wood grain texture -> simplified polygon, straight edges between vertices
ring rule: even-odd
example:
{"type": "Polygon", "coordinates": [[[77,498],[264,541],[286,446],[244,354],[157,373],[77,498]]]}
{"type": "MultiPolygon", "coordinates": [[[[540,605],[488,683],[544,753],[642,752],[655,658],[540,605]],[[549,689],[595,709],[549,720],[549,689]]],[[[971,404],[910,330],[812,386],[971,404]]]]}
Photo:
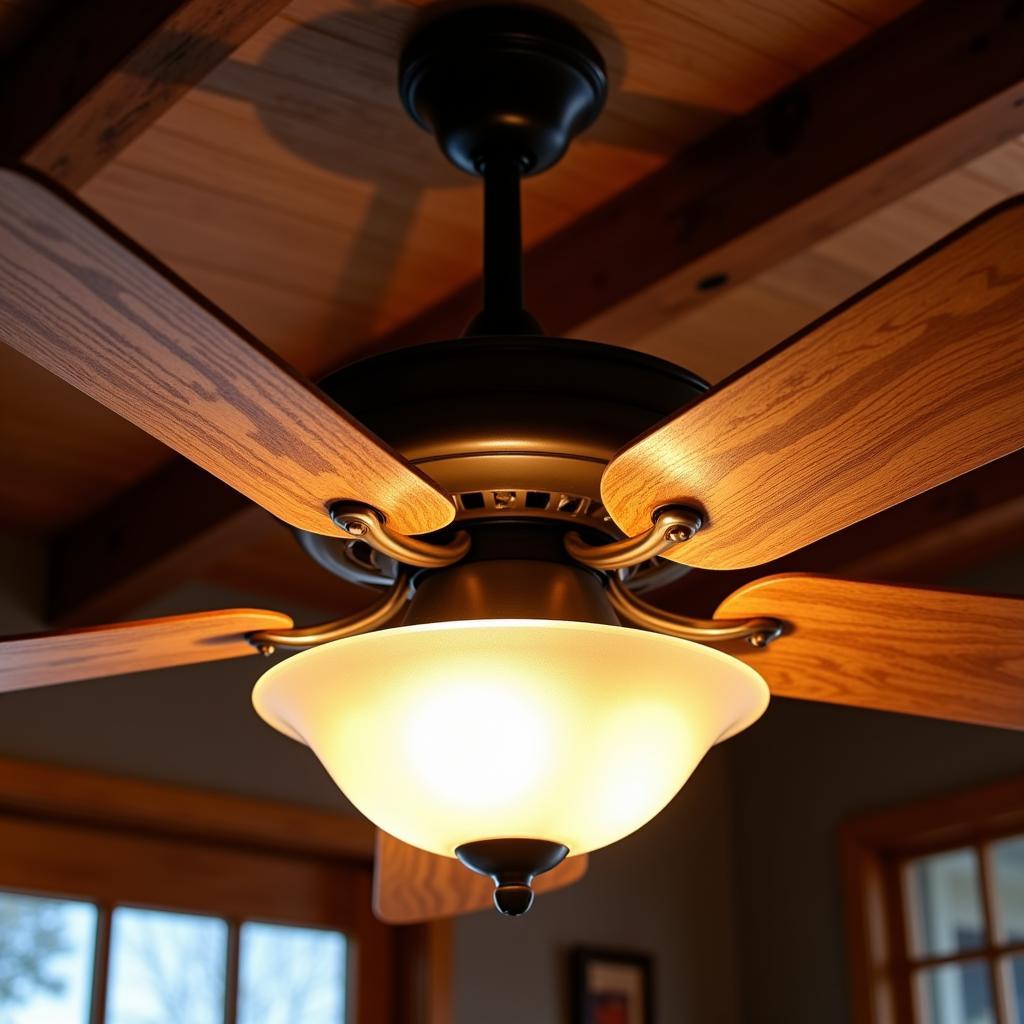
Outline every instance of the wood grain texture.
{"type": "Polygon", "coordinates": [[[1024,730],[1024,598],[986,596],[800,574],[769,577],[741,588],[718,606],[717,617],[769,615],[786,621],[788,632],[762,651],[747,649],[736,654],[762,674],[774,695],[1024,730]]]}
{"type": "MultiPolygon", "coordinates": [[[[494,882],[472,872],[455,859],[434,855],[404,843],[378,829],[373,893],[374,911],[379,920],[389,924],[411,924],[493,908],[494,882]]],[[[568,858],[551,871],[537,877],[533,887],[539,895],[576,883],[587,873],[588,855],[568,858]]]]}
{"type": "MultiPolygon", "coordinates": [[[[663,306],[657,331],[637,337],[631,328],[620,335],[636,347],[685,364],[712,382],[720,381],[942,237],[1024,186],[1024,140],[1000,148],[875,214],[751,282],[734,287],[701,308],[680,318],[663,306]]],[[[302,601],[279,554],[267,558],[246,535],[247,510],[259,514],[243,497],[182,458],[61,531],[53,541],[50,609],[58,626],[112,620],[131,611],[135,595],[156,593],[171,580],[201,572],[212,538],[245,539],[233,564],[238,586],[247,586],[256,574],[278,601],[302,601]],[[208,497],[218,486],[223,493],[215,504],[208,497]],[[116,522],[115,534],[96,526],[116,522]],[[178,503],[163,500],[169,494],[180,496],[178,503]],[[179,514],[180,504],[194,512],[179,514]]],[[[78,501],[116,485],[97,476],[93,466],[138,477],[145,469],[133,456],[133,441],[157,442],[11,350],[12,370],[0,365],[0,489],[0,514],[12,514],[17,530],[31,523],[44,531],[67,519],[71,497],[78,501]],[[97,455],[116,446],[121,455],[115,467],[97,455]],[[87,411],[106,417],[107,430],[82,417],[87,411]],[[1,445],[4,436],[29,438],[31,443],[1,445]],[[15,371],[27,368],[35,372],[27,381],[15,371]],[[70,446],[66,424],[77,426],[70,446]],[[13,392],[5,410],[2,401],[7,390],[13,392]]],[[[809,570],[849,572],[844,561],[873,548],[893,549],[899,538],[849,550],[831,561],[784,566],[770,571],[809,570]]],[[[964,515],[974,508],[973,498],[959,494],[947,509],[958,514],[958,539],[953,558],[969,562],[974,546],[963,542],[964,515]]],[[[912,526],[940,537],[949,517],[932,505],[914,510],[928,518],[912,526]]],[[[706,614],[744,579],[718,583],[706,614]]],[[[930,583],[917,558],[908,579],[930,583]]],[[[703,591],[709,575],[691,574],[689,580],[703,591]]],[[[978,522],[977,541],[987,547],[986,528],[978,522]]],[[[865,573],[868,578],[892,579],[887,571],[865,573]]],[[[320,588],[308,589],[307,599],[318,603],[320,588]]],[[[990,540],[1004,532],[994,520],[990,540]]]]}
{"type": "MultiPolygon", "coordinates": [[[[120,4],[116,12],[89,3],[75,30],[58,33],[57,46],[77,44],[76,61],[55,60],[51,42],[36,58],[46,62],[49,75],[59,78],[67,63],[80,70],[82,51],[88,54],[100,77],[78,97],[65,87],[58,95],[66,102],[70,91],[76,100],[56,118],[54,109],[21,103],[35,115],[30,127],[38,135],[21,155],[23,162],[69,188],[79,188],[237,48],[285,7],[289,0],[189,0],[174,4],[149,2],[145,4],[120,4]],[[111,22],[119,26],[126,21],[140,36],[122,41],[123,50],[104,46],[104,31],[109,39],[111,22]],[[82,46],[83,33],[89,32],[91,46],[82,46]],[[144,12],[149,8],[154,23],[150,26],[144,12]],[[160,19],[166,8],[174,6],[164,18],[160,19]]],[[[19,82],[35,81],[39,68],[30,66],[19,82]]],[[[57,90],[44,90],[46,96],[57,90]]]]}
{"type": "MultiPolygon", "coordinates": [[[[30,0],[31,16],[27,25],[11,39],[4,30],[10,27],[0,8],[0,52],[4,58],[0,68],[0,162],[7,164],[22,161],[31,149],[64,120],[72,120],[76,106],[94,90],[102,90],[103,80],[129,59],[162,23],[183,7],[208,6],[205,0],[155,0],[142,4],[127,0],[94,0],[87,4],[55,0],[30,0]]],[[[117,134],[113,122],[108,126],[117,134]]]]}
{"type": "Polygon", "coordinates": [[[215,475],[291,525],[330,535],[337,532],[326,515],[326,504],[344,498],[367,502],[384,512],[393,528],[403,533],[424,533],[445,525],[454,516],[451,501],[417,471],[244,332],[188,294],[186,287],[43,183],[13,171],[1,171],[0,184],[0,338],[215,475]]]}
{"type": "Polygon", "coordinates": [[[254,609],[231,609],[204,612],[71,630],[0,638],[0,692],[195,663],[252,655],[256,651],[245,638],[246,633],[257,629],[288,628],[293,624],[290,617],[281,613],[254,609]]]}
{"type": "Polygon", "coordinates": [[[604,503],[619,526],[632,535],[648,527],[653,510],[670,503],[693,503],[706,512],[706,527],[669,556],[701,568],[734,569],[769,561],[1024,446],[1024,201],[1003,204],[900,269],[625,449],[607,466],[601,486],[604,503]]]}

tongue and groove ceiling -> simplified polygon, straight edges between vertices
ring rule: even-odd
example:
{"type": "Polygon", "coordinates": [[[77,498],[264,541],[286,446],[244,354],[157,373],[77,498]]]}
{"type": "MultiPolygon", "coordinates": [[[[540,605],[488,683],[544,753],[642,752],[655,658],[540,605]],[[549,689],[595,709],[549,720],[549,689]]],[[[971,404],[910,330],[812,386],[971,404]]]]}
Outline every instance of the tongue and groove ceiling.
{"type": "MultiPolygon", "coordinates": [[[[386,343],[394,331],[479,275],[480,203],[479,186],[446,164],[429,137],[410,122],[396,99],[395,63],[403,38],[417,13],[415,4],[295,0],[274,16],[77,190],[79,195],[312,378],[386,343]]],[[[663,166],[675,154],[766,100],[914,7],[912,0],[629,0],[545,3],[576,21],[594,38],[609,64],[611,91],[606,113],[554,170],[525,184],[525,242],[533,247],[663,166]]],[[[577,330],[581,336],[628,345],[686,365],[714,382],[727,375],[956,226],[1024,186],[1024,142],[1009,137],[1001,145],[880,209],[742,282],[710,294],[696,307],[663,288],[577,330]]],[[[6,530],[47,538],[71,527],[165,464],[172,457],[160,444],[5,348],[0,348],[3,408],[0,414],[0,521],[6,530]]],[[[325,581],[271,525],[249,533],[244,544],[189,570],[299,598],[323,595],[325,581]]],[[[62,4],[40,0],[0,0],[0,57],[16,52],[62,10],[62,4]]]]}

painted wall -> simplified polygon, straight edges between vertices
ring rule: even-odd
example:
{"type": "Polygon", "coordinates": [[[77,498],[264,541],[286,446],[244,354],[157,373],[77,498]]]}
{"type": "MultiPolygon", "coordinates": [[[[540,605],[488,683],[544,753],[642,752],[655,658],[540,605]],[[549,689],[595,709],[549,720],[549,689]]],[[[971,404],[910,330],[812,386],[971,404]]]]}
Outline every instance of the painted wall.
{"type": "Polygon", "coordinates": [[[840,1024],[848,1019],[837,835],[839,822],[856,814],[1024,773],[1024,741],[1020,733],[958,725],[875,712],[779,700],[759,725],[731,742],[735,787],[735,840],[737,844],[737,932],[743,1024],[840,1024]]]}
{"type": "Polygon", "coordinates": [[[456,942],[458,977],[455,1024],[564,1024],[569,1020],[565,953],[574,943],[650,952],[656,956],[655,998],[661,1024],[733,1024],[740,1021],[734,924],[736,919],[729,757],[724,747],[708,756],[679,796],[655,821],[628,839],[592,855],[592,870],[581,884],[537,900],[529,915],[520,921],[502,920],[491,914],[470,916],[459,923],[456,942]]]}

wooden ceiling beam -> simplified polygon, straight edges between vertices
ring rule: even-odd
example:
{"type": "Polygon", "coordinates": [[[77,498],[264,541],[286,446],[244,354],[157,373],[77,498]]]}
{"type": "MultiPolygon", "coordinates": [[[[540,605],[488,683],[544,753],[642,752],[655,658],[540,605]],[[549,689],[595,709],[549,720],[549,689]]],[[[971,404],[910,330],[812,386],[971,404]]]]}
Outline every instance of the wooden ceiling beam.
{"type": "MultiPolygon", "coordinates": [[[[1006,0],[927,0],[749,113],[728,122],[652,174],[530,250],[525,256],[526,303],[549,334],[560,335],[586,326],[588,336],[622,345],[776,264],[1024,132],[1024,16],[1020,4],[1006,0]]],[[[459,335],[480,304],[481,284],[474,281],[380,340],[377,347],[390,348],[459,335]]]]}
{"type": "Polygon", "coordinates": [[[213,562],[246,541],[269,516],[234,489],[185,459],[176,456],[165,465],[107,504],[85,516],[50,540],[44,615],[47,621],[64,626],[104,623],[116,620],[192,576],[192,568],[213,562]]]}
{"type": "MultiPolygon", "coordinates": [[[[726,287],[750,277],[1024,131],[1024,18],[1019,3],[1006,0],[928,0],[806,77],[756,110],[723,126],[661,169],[526,253],[529,304],[550,333],[565,333],[586,324],[589,336],[626,344],[726,287]]],[[[209,551],[210,517],[200,515],[196,544],[183,535],[180,509],[195,503],[188,495],[202,492],[199,469],[177,468],[167,504],[140,501],[138,487],[86,521],[72,525],[54,544],[50,609],[55,622],[74,624],[98,608],[130,610],[112,597],[156,593],[175,564],[182,578],[196,572],[209,551]],[[136,556],[123,559],[97,546],[96,525],[109,519],[148,536],[124,544],[136,556]],[[87,573],[80,566],[102,566],[102,572],[87,573]]],[[[473,283],[369,346],[376,351],[458,335],[479,304],[480,285],[473,283]]],[[[225,518],[244,511],[241,497],[224,500],[225,518]]],[[[160,476],[149,483],[160,489],[160,476]]]]}
{"type": "Polygon", "coordinates": [[[0,75],[0,163],[23,162],[70,189],[79,188],[190,89],[287,4],[287,0],[96,0],[61,6],[0,75]]]}

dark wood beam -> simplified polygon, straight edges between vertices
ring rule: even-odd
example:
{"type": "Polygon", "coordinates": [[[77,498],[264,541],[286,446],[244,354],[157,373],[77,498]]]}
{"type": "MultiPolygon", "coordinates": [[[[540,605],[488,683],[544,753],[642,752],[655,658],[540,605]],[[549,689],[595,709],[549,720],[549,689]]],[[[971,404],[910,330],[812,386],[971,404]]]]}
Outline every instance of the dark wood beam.
{"type": "MultiPolygon", "coordinates": [[[[671,160],[666,166],[530,250],[524,262],[528,305],[550,335],[564,334],[586,324],[604,340],[620,343],[664,322],[666,306],[679,316],[725,288],[750,278],[932,180],[1024,132],[1024,7],[1019,0],[928,0],[810,74],[749,114],[736,118],[671,160]],[[648,289],[670,296],[669,303],[651,303],[648,289]]],[[[377,343],[388,348],[458,335],[480,305],[479,282],[464,287],[377,343]]]]}
{"type": "MultiPolygon", "coordinates": [[[[1019,0],[928,0],[749,114],[730,122],[647,178],[526,253],[529,304],[550,333],[560,334],[588,323],[591,335],[626,344],[664,314],[665,303],[650,301],[653,287],[671,293],[671,308],[681,314],[719,289],[750,277],[1024,131],[1024,7],[1019,0]]],[[[209,547],[182,539],[179,508],[189,506],[201,472],[178,467],[173,498],[155,520],[139,512],[134,494],[123,496],[96,517],[97,523],[109,518],[149,533],[150,562],[139,556],[123,562],[94,553],[93,523],[74,524],[54,546],[52,614],[61,622],[80,622],[84,609],[121,606],[102,597],[105,587],[112,593],[152,593],[175,561],[182,576],[197,569],[185,551],[201,554],[209,547]],[[105,565],[104,572],[91,578],[80,565],[105,565]]],[[[479,284],[467,286],[369,347],[377,351],[459,334],[479,304],[479,284]]]]}
{"type": "Polygon", "coordinates": [[[96,0],[61,6],[0,75],[0,163],[23,162],[71,189],[79,188],[178,99],[287,4],[287,0],[96,0]]]}
{"type": "Polygon", "coordinates": [[[174,457],[168,464],[50,541],[48,575],[44,610],[47,621],[64,626],[113,621],[190,576],[192,568],[222,557],[253,534],[270,516],[239,493],[185,459],[174,457]]]}

